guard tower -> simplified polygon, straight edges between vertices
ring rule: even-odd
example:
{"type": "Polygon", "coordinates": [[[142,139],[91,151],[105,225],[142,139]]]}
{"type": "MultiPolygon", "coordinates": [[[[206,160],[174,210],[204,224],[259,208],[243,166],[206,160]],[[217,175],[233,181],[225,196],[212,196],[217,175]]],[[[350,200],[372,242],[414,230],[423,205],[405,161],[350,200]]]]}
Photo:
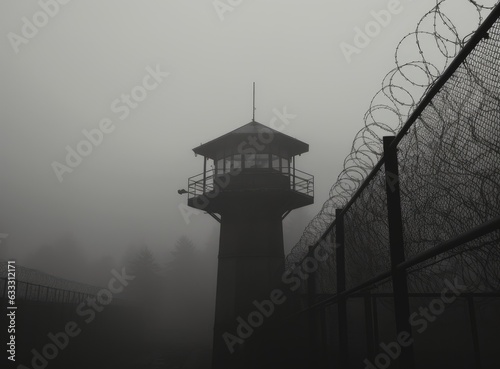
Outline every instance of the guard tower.
{"type": "Polygon", "coordinates": [[[284,252],[282,221],[292,210],[314,203],[314,177],[295,168],[295,157],[308,151],[309,145],[255,121],[253,121],[239,128],[194,149],[194,153],[203,157],[204,168],[202,173],[188,179],[188,205],[206,212],[221,223],[219,248],[213,357],[214,369],[229,368],[230,352],[222,336],[226,332],[236,335],[237,317],[246,318],[251,311],[255,310],[254,301],[268,299],[270,294],[279,284],[284,268],[284,252]]]}

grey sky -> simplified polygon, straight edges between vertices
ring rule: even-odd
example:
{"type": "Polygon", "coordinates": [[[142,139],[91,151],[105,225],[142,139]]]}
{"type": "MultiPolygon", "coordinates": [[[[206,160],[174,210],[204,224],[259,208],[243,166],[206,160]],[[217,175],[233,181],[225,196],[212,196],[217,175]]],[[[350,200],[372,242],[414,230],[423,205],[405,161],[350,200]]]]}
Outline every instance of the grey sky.
{"type": "MultiPolygon", "coordinates": [[[[202,171],[202,159],[194,157],[191,149],[251,121],[251,83],[257,83],[257,121],[267,125],[277,109],[297,115],[283,132],[310,144],[310,152],[297,160],[297,167],[316,176],[316,203],[290,216],[294,224],[285,235],[287,250],[296,242],[302,231],[327,198],[329,189],[339,174],[355,133],[363,126],[363,116],[384,75],[394,67],[394,50],[400,39],[415,28],[416,21],[435,4],[434,0],[400,1],[401,10],[369,45],[348,64],[339,46],[343,42],[353,43],[355,27],[364,27],[372,18],[369,11],[387,9],[390,0],[348,1],[307,0],[244,1],[220,19],[211,1],[186,1],[74,0],[61,7],[44,28],[15,53],[7,36],[10,31],[21,35],[22,17],[30,19],[40,8],[37,2],[3,1],[0,7],[1,58],[0,63],[0,233],[9,234],[8,242],[14,256],[20,257],[68,232],[72,233],[91,254],[118,254],[130,243],[145,242],[162,255],[184,233],[202,248],[219,226],[209,215],[197,215],[187,225],[177,207],[187,199],[176,191],[187,186],[187,178],[202,171]],[[64,163],[68,144],[73,149],[84,137],[82,130],[96,129],[103,118],[109,118],[115,127],[81,164],[59,182],[51,166],[54,161],[64,163]],[[148,66],[170,73],[124,121],[110,107],[113,101],[143,82],[148,66]]],[[[464,10],[459,16],[468,17],[464,10]]]]}

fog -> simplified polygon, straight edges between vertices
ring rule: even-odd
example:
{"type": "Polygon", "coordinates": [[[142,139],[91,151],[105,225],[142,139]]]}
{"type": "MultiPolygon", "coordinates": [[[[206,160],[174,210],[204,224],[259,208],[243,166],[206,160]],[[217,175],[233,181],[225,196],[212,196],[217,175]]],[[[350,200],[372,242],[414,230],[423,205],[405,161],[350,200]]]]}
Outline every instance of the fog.
{"type": "MultiPolygon", "coordinates": [[[[362,28],[374,18],[371,12],[389,8],[394,1],[266,0],[233,2],[238,5],[217,8],[212,1],[174,1],[86,0],[57,5],[43,27],[25,26],[41,8],[38,2],[3,2],[0,6],[1,57],[0,62],[0,259],[16,259],[19,264],[74,281],[100,286],[107,284],[112,268],[137,267],[137,258],[146,249],[157,269],[153,290],[164,290],[151,304],[167,308],[160,326],[186,341],[210,339],[213,321],[219,224],[207,214],[185,214],[186,196],[176,192],[186,187],[188,178],[203,171],[203,159],[194,155],[192,149],[252,121],[252,82],[256,83],[256,121],[267,125],[278,117],[287,116],[282,132],[310,144],[310,151],[297,159],[297,168],[315,176],[315,204],[293,212],[284,220],[285,253],[293,247],[307,224],[321,208],[350,151],[354,136],[363,126],[363,117],[385,74],[394,67],[394,50],[403,36],[415,29],[416,22],[435,4],[435,0],[398,1],[398,10],[368,45],[347,58],[340,45],[353,42],[356,27],[362,28]],[[179,258],[179,244],[192,244],[190,259],[179,258]],[[144,86],[139,100],[127,98],[138,86],[144,86]],[[82,144],[83,140],[96,141],[89,147],[82,144]],[[81,148],[86,155],[73,154],[81,148]]],[[[467,10],[456,11],[458,22],[467,19],[467,10]]]]}
{"type": "MultiPolygon", "coordinates": [[[[129,244],[145,243],[164,260],[178,237],[187,234],[200,249],[206,247],[210,234],[217,232],[218,224],[208,215],[192,216],[188,225],[178,208],[187,199],[177,194],[178,189],[186,187],[187,178],[202,171],[202,159],[194,157],[191,149],[250,121],[252,114],[252,81],[257,84],[256,119],[267,126],[277,110],[296,115],[282,132],[310,144],[310,152],[297,159],[297,167],[316,176],[316,203],[289,216],[288,222],[293,224],[285,234],[287,251],[296,242],[302,231],[327,198],[329,188],[340,171],[355,134],[362,126],[363,115],[383,76],[393,65],[393,51],[401,37],[413,29],[415,23],[435,1],[401,2],[402,12],[394,16],[387,28],[348,63],[339,46],[343,42],[352,43],[355,27],[362,27],[371,18],[370,11],[387,8],[387,2],[274,1],[245,2],[219,17],[212,3],[204,1],[176,2],[137,2],[117,1],[69,2],[31,39],[14,47],[8,37],[2,38],[1,81],[0,176],[0,233],[7,234],[8,255],[23,261],[41,245],[53,243],[66,234],[72,234],[89,258],[99,259],[107,254],[119,259],[129,244]],[[85,137],[81,130],[92,131],[107,117],[115,127],[72,172],[64,172],[60,182],[52,165],[56,162],[66,165],[67,145],[74,149],[85,137]],[[149,67],[170,74],[124,119],[124,111],[112,110],[112,103],[142,83],[149,67]]],[[[22,35],[23,17],[30,18],[40,9],[37,3],[9,2],[1,5],[1,33],[22,35]]]]}

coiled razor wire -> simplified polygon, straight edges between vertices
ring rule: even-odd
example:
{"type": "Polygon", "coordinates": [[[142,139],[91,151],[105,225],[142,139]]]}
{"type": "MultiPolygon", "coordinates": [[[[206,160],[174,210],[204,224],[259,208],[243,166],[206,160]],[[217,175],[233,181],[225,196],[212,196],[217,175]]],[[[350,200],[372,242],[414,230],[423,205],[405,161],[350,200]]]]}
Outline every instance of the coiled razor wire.
{"type": "MultiPolygon", "coordinates": [[[[398,146],[400,163],[402,202],[406,256],[412,256],[500,214],[500,99],[500,26],[498,22],[490,29],[489,37],[478,45],[434,99],[398,146]]],[[[364,117],[364,127],[355,136],[351,151],[344,161],[344,167],[330,191],[329,198],[305,229],[300,239],[287,257],[287,266],[292,267],[302,260],[310,247],[316,243],[335,219],[335,210],[344,208],[382,156],[382,137],[396,134],[436,80],[453,60],[498,1],[440,0],[418,23],[415,31],[405,36],[397,46],[395,54],[396,67],[385,76],[364,117]],[[463,15],[455,20],[454,13],[463,15]]],[[[388,268],[388,239],[384,176],[382,172],[377,174],[346,214],[346,255],[348,284],[354,284],[388,268]]],[[[496,233],[468,244],[454,253],[414,270],[414,291],[431,290],[437,276],[441,277],[460,274],[475,289],[489,290],[500,288],[500,252],[497,246],[500,235],[496,233]]],[[[320,268],[320,283],[326,292],[334,292],[334,264],[331,260],[320,268]]]]}

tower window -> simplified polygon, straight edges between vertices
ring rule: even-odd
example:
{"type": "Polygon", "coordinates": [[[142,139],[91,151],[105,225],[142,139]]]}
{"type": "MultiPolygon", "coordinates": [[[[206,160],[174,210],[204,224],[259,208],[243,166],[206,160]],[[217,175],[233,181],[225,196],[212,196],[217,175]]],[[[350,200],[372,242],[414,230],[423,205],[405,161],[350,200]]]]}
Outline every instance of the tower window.
{"type": "Polygon", "coordinates": [[[280,168],[280,157],[276,155],[273,154],[272,157],[272,169],[278,170],[279,172],[280,168]]]}
{"type": "Polygon", "coordinates": [[[236,169],[241,169],[242,167],[242,155],[240,154],[235,154],[233,158],[233,168],[236,169]]]}
{"type": "Polygon", "coordinates": [[[232,162],[232,156],[229,156],[224,159],[224,166],[225,164],[224,171],[225,173],[229,172],[231,170],[232,162]]]}
{"type": "Polygon", "coordinates": [[[246,169],[250,168],[254,168],[255,167],[256,155],[257,154],[249,154],[251,155],[246,155],[244,156],[245,160],[245,167],[246,169]]]}
{"type": "Polygon", "coordinates": [[[258,168],[269,168],[269,154],[256,154],[255,157],[255,167],[258,168]]]}
{"type": "Polygon", "coordinates": [[[288,174],[289,172],[289,160],[285,158],[283,158],[281,159],[282,165],[282,172],[288,174]]]}
{"type": "Polygon", "coordinates": [[[218,161],[217,159],[216,166],[216,173],[220,174],[223,173],[224,165],[224,159],[219,159],[218,161]]]}

